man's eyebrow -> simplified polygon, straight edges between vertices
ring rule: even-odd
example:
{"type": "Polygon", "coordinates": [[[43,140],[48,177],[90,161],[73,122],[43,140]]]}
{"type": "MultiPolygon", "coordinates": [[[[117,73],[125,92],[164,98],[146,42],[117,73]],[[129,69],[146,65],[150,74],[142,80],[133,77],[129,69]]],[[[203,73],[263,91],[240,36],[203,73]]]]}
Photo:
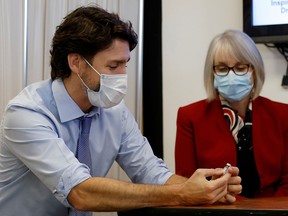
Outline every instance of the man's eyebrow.
{"type": "Polygon", "coordinates": [[[109,60],[108,63],[126,63],[130,61],[130,57],[127,61],[126,59],[120,60],[116,60],[118,59],[113,60],[109,60]]]}

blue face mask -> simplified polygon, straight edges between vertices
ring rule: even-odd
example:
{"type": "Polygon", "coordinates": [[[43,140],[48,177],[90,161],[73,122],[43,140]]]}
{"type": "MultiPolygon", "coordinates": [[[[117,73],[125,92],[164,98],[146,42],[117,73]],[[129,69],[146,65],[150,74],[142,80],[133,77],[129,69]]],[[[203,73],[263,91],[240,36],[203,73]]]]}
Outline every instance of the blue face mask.
{"type": "Polygon", "coordinates": [[[236,75],[233,71],[231,71],[225,76],[220,76],[214,75],[214,85],[215,89],[217,89],[220,95],[230,102],[239,101],[240,101],[244,98],[250,93],[253,86],[251,84],[251,72],[249,72],[245,75],[241,76],[236,75]]]}

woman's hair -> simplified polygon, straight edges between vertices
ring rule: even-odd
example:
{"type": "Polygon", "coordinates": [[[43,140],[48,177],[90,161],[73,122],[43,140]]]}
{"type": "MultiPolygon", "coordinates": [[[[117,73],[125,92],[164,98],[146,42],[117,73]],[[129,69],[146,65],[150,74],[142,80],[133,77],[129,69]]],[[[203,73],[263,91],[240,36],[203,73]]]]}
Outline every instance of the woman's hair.
{"type": "Polygon", "coordinates": [[[131,22],[125,22],[121,20],[117,14],[110,13],[101,8],[94,6],[89,6],[87,7],[81,7],[73,11],[65,17],[62,23],[57,27],[53,38],[50,52],[51,56],[51,76],[52,80],[59,78],[63,79],[69,77],[71,73],[68,63],[67,56],[71,53],[77,53],[89,60],[97,53],[104,50],[110,46],[115,38],[119,38],[128,41],[130,50],[131,51],[135,48],[138,42],[138,36],[134,31],[131,22]]]}
{"type": "Polygon", "coordinates": [[[210,43],[206,58],[204,70],[204,84],[206,91],[208,100],[211,101],[217,97],[217,92],[214,86],[214,73],[213,68],[215,57],[219,55],[223,56],[227,56],[227,58],[232,58],[238,61],[244,63],[248,63],[252,65],[253,71],[254,80],[253,93],[252,100],[259,96],[265,80],[264,67],[263,61],[261,55],[254,42],[248,35],[241,31],[237,30],[226,30],[225,32],[216,36],[210,43]]]}

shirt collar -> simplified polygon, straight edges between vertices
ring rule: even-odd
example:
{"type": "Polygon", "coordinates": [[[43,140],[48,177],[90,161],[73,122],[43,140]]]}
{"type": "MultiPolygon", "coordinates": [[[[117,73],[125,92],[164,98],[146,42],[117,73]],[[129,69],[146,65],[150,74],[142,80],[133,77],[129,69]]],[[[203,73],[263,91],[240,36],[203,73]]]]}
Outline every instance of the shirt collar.
{"type": "Polygon", "coordinates": [[[85,114],[70,96],[67,91],[62,80],[63,79],[57,79],[52,82],[52,88],[53,96],[54,96],[57,108],[61,122],[66,122],[86,115],[87,116],[99,115],[99,108],[97,107],[93,107],[91,111],[87,114],[85,114]]]}

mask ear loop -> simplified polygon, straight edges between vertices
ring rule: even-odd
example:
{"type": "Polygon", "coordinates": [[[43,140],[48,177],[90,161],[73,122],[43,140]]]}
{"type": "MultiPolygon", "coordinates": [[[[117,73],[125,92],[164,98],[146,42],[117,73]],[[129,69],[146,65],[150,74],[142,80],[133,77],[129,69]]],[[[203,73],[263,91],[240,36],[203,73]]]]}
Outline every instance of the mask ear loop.
{"type": "MultiPolygon", "coordinates": [[[[87,61],[89,60],[85,60],[87,59],[82,56],[83,60],[87,63],[90,68],[92,68],[101,78],[101,74],[87,61]]],[[[88,87],[80,76],[78,72],[77,74],[78,76],[81,81],[85,87],[89,90],[94,91],[88,87]]]]}
{"type": "Polygon", "coordinates": [[[255,78],[256,74],[255,76],[255,70],[252,64],[250,64],[249,68],[250,66],[252,70],[251,73],[253,73],[251,77],[253,77],[253,81],[252,88],[250,96],[250,100],[251,102],[254,98],[255,84],[256,76],[255,78]]]}
{"type": "Polygon", "coordinates": [[[87,89],[91,90],[85,83],[81,77],[80,76],[78,72],[77,74],[82,83],[87,89]]]}
{"type": "Polygon", "coordinates": [[[252,89],[250,95],[250,100],[251,102],[254,98],[255,86],[255,82],[253,82],[252,89]]]}
{"type": "Polygon", "coordinates": [[[101,78],[101,75],[89,62],[83,57],[82,57],[85,62],[99,75],[101,78]]]}

